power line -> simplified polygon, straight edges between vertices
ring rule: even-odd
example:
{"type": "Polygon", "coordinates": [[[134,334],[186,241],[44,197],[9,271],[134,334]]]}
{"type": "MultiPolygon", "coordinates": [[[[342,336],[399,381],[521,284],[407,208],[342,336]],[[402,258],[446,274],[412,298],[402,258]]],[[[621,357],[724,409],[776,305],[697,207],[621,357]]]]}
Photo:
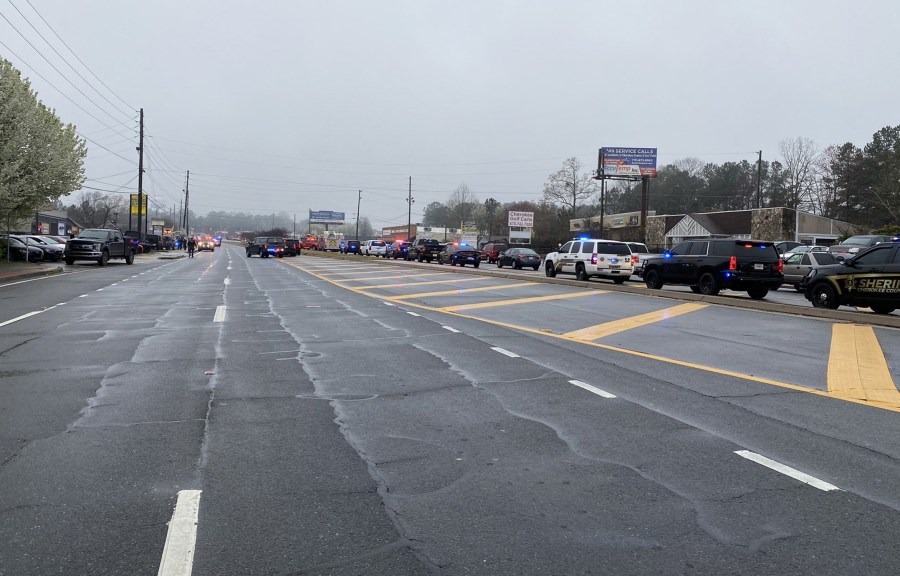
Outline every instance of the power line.
{"type": "MultiPolygon", "coordinates": [[[[10,5],[16,10],[25,21],[53,51],[61,60],[103,99],[121,114],[127,118],[131,117],[129,113],[123,111],[114,103],[107,98],[103,93],[98,90],[77,70],[70,64],[66,58],[59,53],[56,49],[32,23],[11,0],[9,0],[10,5]]],[[[33,5],[29,3],[32,9],[37,13],[33,5]]]]}
{"type": "Polygon", "coordinates": [[[67,82],[89,101],[101,111],[108,116],[115,122],[117,122],[128,128],[128,126],[118,119],[113,116],[104,108],[98,104],[78,87],[65,75],[39,50],[33,44],[1,11],[0,16],[16,31],[41,58],[45,61],[67,82]]]}
{"type": "Polygon", "coordinates": [[[112,94],[129,109],[133,111],[137,109],[129,104],[100,79],[56,32],[53,28],[41,14],[37,10],[29,0],[26,1],[32,9],[47,26],[50,30],[91,75],[112,94]]]}

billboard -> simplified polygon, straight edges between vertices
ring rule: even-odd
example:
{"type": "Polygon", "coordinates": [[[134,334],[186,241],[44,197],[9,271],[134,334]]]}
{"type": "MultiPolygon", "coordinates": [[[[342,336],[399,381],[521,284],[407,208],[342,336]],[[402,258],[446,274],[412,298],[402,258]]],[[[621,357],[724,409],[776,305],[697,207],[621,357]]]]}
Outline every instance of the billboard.
{"type": "Polygon", "coordinates": [[[534,212],[516,211],[509,211],[508,216],[508,227],[534,228],[534,212]]]}
{"type": "Polygon", "coordinates": [[[345,216],[345,212],[323,211],[309,211],[309,223],[328,224],[344,224],[345,216]]]}
{"type": "Polygon", "coordinates": [[[600,149],[599,171],[603,176],[648,177],[656,177],[657,148],[626,148],[604,147],[600,149]]]}
{"type": "MultiPolygon", "coordinates": [[[[130,194],[130,211],[131,215],[138,215],[138,194],[130,194]]],[[[141,214],[148,215],[147,208],[148,200],[148,196],[144,193],[143,198],[143,204],[141,214]]]]}

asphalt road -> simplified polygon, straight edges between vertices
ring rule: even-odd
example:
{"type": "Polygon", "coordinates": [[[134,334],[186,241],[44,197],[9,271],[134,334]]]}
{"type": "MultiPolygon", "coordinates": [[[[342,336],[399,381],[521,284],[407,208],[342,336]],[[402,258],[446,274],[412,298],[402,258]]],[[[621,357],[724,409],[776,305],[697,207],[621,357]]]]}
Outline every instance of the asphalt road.
{"type": "Polygon", "coordinates": [[[237,246],[193,258],[80,268],[71,273],[0,287],[0,575],[103,574],[184,574],[191,563],[195,575],[306,574],[809,574],[900,574],[900,391],[900,331],[627,293],[457,273],[451,268],[323,258],[247,259],[237,246]]]}

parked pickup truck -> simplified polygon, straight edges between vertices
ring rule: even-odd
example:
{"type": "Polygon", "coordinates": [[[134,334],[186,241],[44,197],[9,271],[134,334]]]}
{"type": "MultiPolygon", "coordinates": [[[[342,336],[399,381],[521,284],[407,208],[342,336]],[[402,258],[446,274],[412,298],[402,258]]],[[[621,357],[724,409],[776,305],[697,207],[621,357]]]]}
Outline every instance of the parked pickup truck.
{"type": "Polygon", "coordinates": [[[428,239],[422,238],[414,241],[407,255],[408,260],[414,259],[419,262],[425,261],[430,263],[437,258],[439,254],[445,246],[435,239],[428,239]]]}
{"type": "Polygon", "coordinates": [[[637,242],[626,242],[631,249],[633,256],[638,256],[638,261],[634,265],[634,275],[642,276],[645,262],[650,258],[658,255],[655,254],[651,254],[645,244],[637,242]]]}
{"type": "Polygon", "coordinates": [[[85,229],[75,238],[67,241],[64,256],[66,264],[71,266],[77,260],[94,260],[102,267],[111,259],[124,259],[126,264],[132,264],[135,256],[135,249],[126,239],[121,231],[117,229],[85,229]]]}

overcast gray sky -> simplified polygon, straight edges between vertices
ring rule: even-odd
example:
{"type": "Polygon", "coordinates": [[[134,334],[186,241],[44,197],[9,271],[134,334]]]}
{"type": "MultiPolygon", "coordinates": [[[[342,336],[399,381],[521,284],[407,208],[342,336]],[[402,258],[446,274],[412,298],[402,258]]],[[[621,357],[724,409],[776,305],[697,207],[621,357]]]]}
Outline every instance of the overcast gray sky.
{"type": "Polygon", "coordinates": [[[297,213],[299,220],[310,209],[356,212],[357,189],[363,189],[362,212],[377,227],[405,223],[407,176],[413,176],[414,220],[429,201],[444,201],[462,181],[481,199],[538,200],[545,180],[567,157],[578,156],[593,170],[599,146],[658,147],[660,165],[691,155],[712,162],[755,160],[757,149],[773,161],[780,140],[803,135],[823,147],[850,141],[862,147],[880,127],[897,124],[900,93],[900,1],[880,1],[544,1],[432,1],[39,0],[0,0],[0,53],[29,77],[41,100],[92,140],[87,165],[88,187],[136,190],[136,109],[143,107],[149,135],[147,193],[168,208],[180,199],[185,170],[191,170],[191,208],[202,215],[211,210],[297,213]],[[53,35],[31,5],[113,93],[103,87],[53,35]],[[92,85],[79,78],[26,22],[25,16],[92,85]],[[60,70],[55,71],[34,47],[60,70]]]}

